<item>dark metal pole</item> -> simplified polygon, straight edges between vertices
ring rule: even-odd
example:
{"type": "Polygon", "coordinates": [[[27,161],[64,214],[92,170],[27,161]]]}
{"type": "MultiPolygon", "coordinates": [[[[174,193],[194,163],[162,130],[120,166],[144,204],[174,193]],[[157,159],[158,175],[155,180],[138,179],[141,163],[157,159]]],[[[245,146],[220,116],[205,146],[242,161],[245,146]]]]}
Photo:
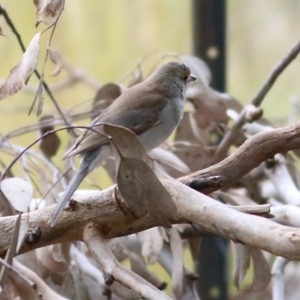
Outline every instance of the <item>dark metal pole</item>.
{"type": "Polygon", "coordinates": [[[226,31],[226,7],[225,0],[193,0],[193,30],[194,50],[194,54],[204,60],[208,65],[213,75],[213,79],[211,85],[214,88],[220,91],[225,91],[226,81],[225,75],[226,67],[226,49],[225,45],[226,31]]]}
{"type": "MultiPolygon", "coordinates": [[[[225,45],[226,21],[226,5],[225,0],[193,0],[193,28],[194,54],[204,60],[208,65],[212,73],[212,81],[211,86],[219,91],[225,91],[226,81],[225,73],[226,65],[226,49],[225,45]]],[[[202,300],[228,300],[227,281],[227,255],[228,241],[220,237],[208,237],[202,239],[200,258],[196,268],[199,275],[198,291],[202,300]]]]}

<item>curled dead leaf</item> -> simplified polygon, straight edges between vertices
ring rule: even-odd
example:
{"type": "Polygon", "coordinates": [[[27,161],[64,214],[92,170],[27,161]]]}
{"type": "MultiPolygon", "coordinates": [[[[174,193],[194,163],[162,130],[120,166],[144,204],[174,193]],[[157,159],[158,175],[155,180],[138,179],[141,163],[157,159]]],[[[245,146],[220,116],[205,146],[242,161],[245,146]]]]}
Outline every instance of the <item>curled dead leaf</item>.
{"type": "Polygon", "coordinates": [[[250,288],[250,291],[255,292],[263,291],[267,286],[269,283],[271,279],[271,274],[268,263],[265,258],[263,254],[261,249],[255,247],[249,246],[247,246],[250,253],[253,261],[254,271],[254,275],[253,282],[250,288]]]}
{"type": "MultiPolygon", "coordinates": [[[[49,159],[50,159],[56,155],[61,143],[61,141],[57,134],[58,133],[52,133],[41,140],[39,145],[40,149],[45,156],[49,159]]],[[[54,129],[53,125],[51,125],[51,121],[54,121],[54,116],[52,115],[44,115],[39,119],[40,131],[40,135],[42,135],[54,129]]]]}
{"type": "Polygon", "coordinates": [[[53,50],[48,47],[48,52],[50,56],[51,61],[56,65],[56,66],[55,70],[51,72],[50,76],[57,76],[60,72],[61,70],[64,66],[64,62],[61,56],[58,52],[53,50]]]}
{"type": "Polygon", "coordinates": [[[200,83],[197,83],[194,87],[187,90],[187,99],[192,105],[194,109],[193,116],[193,120],[195,124],[194,128],[199,127],[200,129],[204,129],[209,128],[210,131],[214,130],[217,126],[217,124],[227,124],[228,120],[227,113],[227,108],[223,99],[222,94],[216,91],[211,88],[200,83]]]}
{"type": "Polygon", "coordinates": [[[177,128],[175,135],[175,141],[178,142],[187,141],[189,145],[190,144],[199,145],[199,144],[204,146],[208,144],[209,142],[209,133],[206,131],[202,130],[201,135],[199,129],[197,133],[193,130],[190,119],[191,119],[191,112],[184,112],[183,116],[178,127],[177,128]]]}
{"type": "Polygon", "coordinates": [[[185,174],[188,174],[190,171],[189,167],[180,159],[173,153],[169,151],[165,150],[161,148],[155,148],[148,153],[149,157],[154,160],[155,171],[158,164],[160,166],[171,176],[176,177],[172,175],[178,174],[178,176],[185,174]],[[174,170],[178,171],[177,174],[174,170]]]}
{"type": "Polygon", "coordinates": [[[131,269],[134,272],[152,284],[159,289],[164,289],[162,288],[166,287],[166,283],[160,281],[156,276],[156,275],[151,272],[147,269],[147,266],[145,261],[143,257],[139,254],[135,252],[128,252],[128,257],[130,261],[131,269]]]}
{"type": "Polygon", "coordinates": [[[15,177],[13,178],[8,178],[4,179],[1,183],[1,189],[4,194],[7,198],[11,204],[17,211],[26,212],[30,205],[31,201],[33,197],[33,188],[30,182],[24,180],[20,178],[15,177]]]}
{"type": "Polygon", "coordinates": [[[118,98],[121,94],[122,93],[121,88],[118,84],[111,82],[109,82],[100,87],[97,92],[94,98],[93,105],[92,103],[91,118],[92,120],[103,110],[107,108],[114,100],[118,98]]]}
{"type": "Polygon", "coordinates": [[[36,67],[38,61],[39,49],[39,45],[40,37],[41,33],[37,33],[32,40],[28,48],[24,54],[21,61],[18,65],[11,69],[10,74],[6,80],[3,84],[0,89],[0,100],[8,97],[16,93],[26,85],[29,79],[36,67]]]}
{"type": "Polygon", "coordinates": [[[105,124],[103,128],[106,134],[112,137],[112,142],[119,152],[120,156],[127,158],[134,158],[142,161],[148,164],[149,160],[145,150],[141,142],[137,136],[130,130],[121,126],[105,124]]]}
{"type": "Polygon", "coordinates": [[[180,142],[179,141],[175,144],[173,152],[189,167],[191,171],[196,171],[207,167],[212,165],[215,151],[214,148],[210,147],[205,147],[198,144],[192,144],[184,141],[180,142]]]}
{"type": "Polygon", "coordinates": [[[50,25],[54,23],[58,17],[63,7],[64,0],[34,0],[34,6],[35,4],[37,10],[36,15],[36,26],[41,22],[45,23],[46,25],[50,25]]]}
{"type": "Polygon", "coordinates": [[[245,277],[246,274],[250,264],[250,255],[248,249],[245,245],[238,243],[231,242],[232,249],[233,253],[233,265],[232,276],[234,285],[239,289],[242,282],[245,277]]]}
{"type": "Polygon", "coordinates": [[[190,68],[191,72],[197,79],[197,81],[202,81],[205,85],[209,85],[210,82],[212,77],[211,72],[206,63],[198,57],[185,55],[180,55],[179,58],[181,62],[185,64],[190,68]]]}
{"type": "Polygon", "coordinates": [[[130,158],[122,158],[118,170],[117,181],[120,192],[122,196],[126,201],[128,205],[128,209],[133,217],[140,218],[147,215],[149,208],[147,204],[147,191],[140,182],[139,177],[140,173],[146,170],[148,166],[144,163],[136,159],[130,158]]]}
{"type": "Polygon", "coordinates": [[[140,141],[136,135],[128,129],[119,126],[111,125],[104,125],[104,132],[108,135],[112,137],[112,143],[118,150],[120,157],[120,163],[118,171],[117,180],[118,186],[121,194],[129,206],[130,213],[135,217],[140,217],[144,215],[148,212],[151,217],[155,217],[157,224],[164,226],[169,227],[169,223],[168,219],[173,219],[176,215],[176,208],[170,195],[158,179],[152,169],[147,165],[148,158],[144,149],[140,141]]]}
{"type": "MultiPolygon", "coordinates": [[[[158,261],[157,260],[160,253],[162,249],[164,240],[159,227],[154,227],[147,230],[138,233],[139,238],[141,242],[142,250],[142,255],[147,259],[147,263],[152,264],[153,264],[158,261]]],[[[164,230],[163,228],[160,229],[164,230]]]]}

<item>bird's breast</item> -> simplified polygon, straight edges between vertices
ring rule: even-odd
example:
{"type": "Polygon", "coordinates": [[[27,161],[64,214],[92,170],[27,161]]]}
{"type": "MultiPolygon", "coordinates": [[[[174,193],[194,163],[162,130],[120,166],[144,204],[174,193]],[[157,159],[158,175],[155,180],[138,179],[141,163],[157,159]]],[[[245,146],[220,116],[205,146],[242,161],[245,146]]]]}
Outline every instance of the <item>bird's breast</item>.
{"type": "Polygon", "coordinates": [[[169,137],[180,121],[183,113],[184,107],[184,100],[179,97],[172,100],[161,110],[159,119],[156,125],[139,135],[139,137],[146,151],[148,152],[157,147],[165,141],[169,137]]]}

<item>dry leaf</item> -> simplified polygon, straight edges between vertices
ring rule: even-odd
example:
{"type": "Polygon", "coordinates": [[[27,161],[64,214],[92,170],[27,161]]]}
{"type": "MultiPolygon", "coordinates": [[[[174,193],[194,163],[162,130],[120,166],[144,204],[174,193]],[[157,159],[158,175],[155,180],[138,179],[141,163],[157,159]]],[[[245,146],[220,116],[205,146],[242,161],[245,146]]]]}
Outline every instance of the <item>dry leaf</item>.
{"type": "Polygon", "coordinates": [[[33,188],[31,184],[27,181],[24,180],[20,178],[15,177],[13,178],[8,178],[4,179],[1,183],[1,189],[4,194],[10,202],[14,208],[18,211],[25,212],[27,211],[30,205],[31,201],[33,197],[33,188]]]}
{"type": "Polygon", "coordinates": [[[92,120],[97,116],[105,109],[110,105],[111,105],[114,100],[118,98],[121,94],[122,93],[121,88],[118,84],[111,82],[105,84],[99,88],[94,98],[93,105],[92,103],[91,118],[92,120]]]}
{"type": "Polygon", "coordinates": [[[132,215],[139,217],[149,212],[150,217],[155,218],[156,224],[166,227],[170,227],[168,219],[175,219],[177,214],[175,206],[170,195],[147,164],[139,160],[132,158],[121,158],[121,160],[118,172],[117,181],[120,192],[123,197],[130,206],[132,215]]]}
{"type": "Polygon", "coordinates": [[[29,219],[22,219],[21,221],[20,230],[19,228],[18,242],[16,248],[16,253],[18,253],[22,245],[26,235],[29,228],[29,219]]]}
{"type": "Polygon", "coordinates": [[[63,254],[62,253],[61,249],[62,245],[60,244],[53,244],[55,245],[50,245],[45,247],[36,249],[36,253],[38,261],[42,264],[47,267],[49,271],[54,272],[63,272],[67,271],[68,267],[68,265],[63,254]]]}
{"type": "Polygon", "coordinates": [[[142,255],[147,259],[147,263],[149,264],[153,264],[157,262],[158,257],[162,249],[164,240],[160,230],[159,231],[159,227],[154,227],[147,230],[138,233],[142,248],[142,255]]]}
{"type": "Polygon", "coordinates": [[[155,217],[157,224],[164,226],[169,226],[168,218],[172,219],[176,217],[176,208],[170,195],[163,186],[147,163],[148,159],[145,151],[140,141],[136,135],[128,129],[118,126],[108,125],[104,125],[104,132],[112,137],[112,143],[117,148],[121,158],[121,160],[118,171],[117,180],[118,186],[121,194],[129,206],[130,213],[135,217],[140,217],[144,215],[148,212],[151,217],[155,217]]]}
{"type": "MultiPolygon", "coordinates": [[[[180,172],[182,174],[180,175],[188,174],[190,171],[189,167],[173,153],[172,153],[161,148],[155,148],[148,153],[148,156],[160,165],[165,166],[167,166],[180,172]]],[[[169,172],[168,173],[170,176],[169,172]]]]}
{"type": "Polygon", "coordinates": [[[265,258],[261,250],[257,248],[251,246],[247,246],[250,253],[253,261],[254,271],[254,275],[253,282],[249,290],[253,292],[258,292],[262,291],[266,288],[269,283],[271,279],[271,275],[268,263],[265,258]]]}
{"type": "Polygon", "coordinates": [[[212,165],[213,161],[213,158],[215,151],[214,149],[208,147],[204,147],[199,145],[195,145],[188,143],[181,142],[183,143],[176,142],[173,152],[184,162],[185,162],[192,172],[195,171],[203,169],[212,165]]]}
{"type": "Polygon", "coordinates": [[[64,62],[60,54],[57,52],[48,48],[48,52],[50,56],[51,61],[56,65],[56,67],[54,71],[49,75],[51,76],[57,76],[59,74],[61,70],[64,66],[64,62]]]}
{"type": "Polygon", "coordinates": [[[202,238],[200,237],[191,237],[193,238],[188,238],[187,241],[189,246],[190,252],[194,262],[198,262],[199,256],[201,249],[201,244],[202,238]]]}
{"type": "Polygon", "coordinates": [[[254,292],[259,292],[264,290],[269,283],[271,279],[271,275],[270,271],[269,266],[261,250],[257,248],[250,246],[243,245],[238,243],[236,244],[232,242],[232,248],[234,253],[233,276],[233,280],[235,285],[239,288],[245,276],[250,264],[250,257],[252,258],[254,271],[253,281],[251,287],[247,290],[254,292]]]}
{"type": "MultiPolygon", "coordinates": [[[[0,206],[1,216],[6,216],[13,215],[17,213],[1,189],[1,183],[0,185],[0,201],[1,205],[0,206]]],[[[8,170],[8,172],[6,178],[9,178],[14,177],[11,171],[12,170],[8,170]]],[[[1,161],[0,162],[1,164],[5,169],[6,165],[1,161]]],[[[2,175],[1,173],[0,171],[0,175],[2,175]]]]}
{"type": "MultiPolygon", "coordinates": [[[[58,133],[53,133],[49,135],[48,135],[41,140],[39,146],[43,154],[49,159],[56,155],[61,143],[61,141],[57,134],[58,133]]],[[[54,130],[53,124],[52,126],[50,122],[55,120],[55,119],[53,115],[44,115],[39,119],[40,131],[40,135],[44,135],[44,134],[53,130],[54,130]]]]}
{"type": "Polygon", "coordinates": [[[212,77],[211,72],[207,65],[204,61],[197,57],[193,56],[186,56],[182,55],[180,56],[179,57],[180,61],[185,64],[190,68],[191,72],[197,79],[197,81],[202,81],[205,85],[209,85],[210,82],[212,77]]]}
{"type": "Polygon", "coordinates": [[[8,97],[16,93],[26,85],[31,75],[35,69],[38,61],[39,49],[39,45],[40,37],[41,33],[37,33],[34,37],[25,53],[23,55],[22,60],[18,65],[11,69],[10,74],[7,79],[3,84],[0,89],[0,100],[8,97]]]}
{"type": "Polygon", "coordinates": [[[34,6],[35,4],[37,10],[36,15],[37,13],[36,20],[36,26],[41,22],[45,23],[46,25],[50,25],[54,23],[59,15],[63,7],[64,0],[34,0],[34,6]]]}
{"type": "Polygon", "coordinates": [[[87,257],[87,256],[82,253],[75,245],[71,245],[70,251],[72,259],[75,261],[77,265],[82,271],[83,272],[87,274],[95,280],[100,286],[104,286],[105,284],[103,276],[103,273],[96,267],[95,267],[87,257]]]}
{"type": "Polygon", "coordinates": [[[160,281],[156,276],[156,275],[151,272],[147,269],[147,267],[146,263],[141,255],[135,252],[128,252],[128,257],[130,261],[131,269],[134,272],[149,282],[157,288],[161,290],[165,287],[166,287],[166,283],[160,281]]]}
{"type": "Polygon", "coordinates": [[[222,123],[227,124],[227,120],[226,107],[224,98],[227,98],[227,95],[225,96],[209,87],[209,84],[211,80],[211,73],[209,69],[205,63],[200,59],[196,57],[192,56],[179,56],[180,60],[184,63],[190,68],[191,72],[197,79],[196,81],[189,85],[186,95],[187,99],[192,103],[194,107],[194,111],[193,115],[196,127],[192,129],[197,131],[196,126],[202,129],[209,128],[213,131],[218,123],[222,123]]]}
{"type": "Polygon", "coordinates": [[[193,115],[193,119],[192,127],[195,131],[198,126],[200,129],[204,129],[208,128],[211,131],[216,129],[218,124],[227,124],[228,120],[227,113],[227,108],[223,99],[222,94],[214,90],[208,86],[201,84],[203,83],[198,82],[194,87],[188,89],[186,95],[188,102],[192,103],[194,110],[193,115]]]}
{"type": "Polygon", "coordinates": [[[240,286],[245,276],[250,264],[250,255],[248,249],[245,245],[238,243],[231,242],[232,249],[233,253],[233,267],[232,274],[233,282],[238,289],[239,289],[240,286]]]}
{"type": "Polygon", "coordinates": [[[122,157],[129,158],[134,158],[142,161],[148,164],[149,160],[142,144],[138,137],[130,130],[126,128],[119,126],[107,124],[103,126],[104,132],[108,135],[112,137],[112,143],[117,149],[119,153],[122,157]]]}
{"type": "Polygon", "coordinates": [[[147,215],[149,211],[150,207],[148,207],[147,198],[147,188],[146,190],[141,182],[144,180],[140,178],[141,172],[147,172],[149,167],[146,164],[139,160],[130,158],[121,158],[117,176],[117,182],[119,190],[122,196],[125,200],[128,205],[128,209],[133,217],[140,218],[147,215]]]}
{"type": "Polygon", "coordinates": [[[195,144],[206,145],[209,143],[209,134],[207,130],[202,132],[198,131],[199,132],[195,133],[192,127],[190,119],[191,119],[191,112],[184,112],[183,116],[178,127],[177,128],[175,136],[175,141],[188,141],[190,145],[191,144],[195,144]]]}

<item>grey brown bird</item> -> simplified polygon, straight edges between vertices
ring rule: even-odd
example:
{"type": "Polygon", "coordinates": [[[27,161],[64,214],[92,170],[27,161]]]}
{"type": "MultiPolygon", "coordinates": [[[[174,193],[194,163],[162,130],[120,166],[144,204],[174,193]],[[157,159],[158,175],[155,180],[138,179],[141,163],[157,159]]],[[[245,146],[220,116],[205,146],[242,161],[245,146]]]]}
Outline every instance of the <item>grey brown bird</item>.
{"type": "MultiPolygon", "coordinates": [[[[97,117],[94,120],[91,124],[96,131],[101,131],[102,123],[122,126],[128,128],[138,136],[147,152],[158,146],[165,141],[176,127],[182,117],[184,109],[185,93],[187,83],[196,79],[190,72],[189,68],[184,64],[176,62],[170,62],[163,65],[151,76],[145,81],[135,85],[130,88],[122,94],[105,110],[97,117]]],[[[102,164],[107,157],[113,154],[112,147],[106,138],[98,134],[94,131],[86,130],[78,139],[74,145],[65,153],[65,158],[80,154],[82,159],[79,169],[71,181],[68,187],[59,200],[50,221],[50,226],[54,225],[67,202],[85,177],[93,170],[102,164]]]]}

